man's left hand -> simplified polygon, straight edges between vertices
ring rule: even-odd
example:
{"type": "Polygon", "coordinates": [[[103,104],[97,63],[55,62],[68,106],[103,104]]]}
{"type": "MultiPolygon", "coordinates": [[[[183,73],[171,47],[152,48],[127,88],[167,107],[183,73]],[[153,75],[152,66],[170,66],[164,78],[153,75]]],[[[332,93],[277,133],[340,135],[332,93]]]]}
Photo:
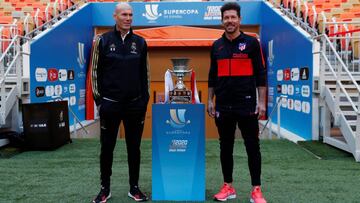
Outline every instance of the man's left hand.
{"type": "Polygon", "coordinates": [[[256,114],[258,114],[258,118],[263,118],[265,116],[266,112],[265,104],[261,102],[261,103],[259,102],[256,107],[255,115],[256,114]]]}

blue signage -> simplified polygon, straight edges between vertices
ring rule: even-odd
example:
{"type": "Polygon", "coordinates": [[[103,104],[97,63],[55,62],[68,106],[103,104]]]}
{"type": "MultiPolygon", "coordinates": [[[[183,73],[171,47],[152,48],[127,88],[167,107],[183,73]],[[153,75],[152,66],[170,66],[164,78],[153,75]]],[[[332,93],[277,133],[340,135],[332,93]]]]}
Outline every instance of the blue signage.
{"type": "MultiPolygon", "coordinates": [[[[180,25],[196,25],[200,26],[213,25],[221,25],[221,15],[220,8],[225,2],[145,2],[131,2],[134,12],[133,23],[134,26],[157,26],[180,25]]],[[[116,3],[93,3],[93,26],[110,26],[114,25],[114,21],[112,17],[116,3]]],[[[240,1],[239,3],[241,7],[242,19],[242,23],[247,24],[259,24],[260,20],[260,10],[262,1],[240,1]]]]}
{"type": "MultiPolygon", "coordinates": [[[[93,34],[93,29],[90,22],[86,21],[91,15],[91,10],[89,5],[67,19],[57,26],[52,28],[50,32],[44,35],[40,35],[31,42],[30,69],[30,97],[31,103],[36,103],[60,100],[66,100],[70,108],[81,121],[85,120],[85,98],[86,92],[85,88],[86,76],[93,34]]],[[[69,119],[71,125],[73,121],[73,115],[69,114],[69,119]]]]}
{"type": "Polygon", "coordinates": [[[205,113],[203,104],[153,104],[152,109],[152,196],[153,200],[197,201],[205,201],[205,150],[204,119],[205,113]]]}
{"type": "MultiPolygon", "coordinates": [[[[280,101],[281,121],[281,127],[307,140],[312,140],[313,128],[312,120],[313,116],[312,103],[313,60],[312,49],[312,41],[305,34],[298,31],[295,27],[284,20],[279,14],[274,12],[271,8],[266,5],[262,10],[263,16],[261,29],[262,33],[261,38],[262,45],[264,46],[263,50],[267,53],[268,91],[268,112],[271,112],[280,96],[286,96],[280,101]]],[[[273,122],[278,123],[276,109],[271,117],[273,122]]]]}

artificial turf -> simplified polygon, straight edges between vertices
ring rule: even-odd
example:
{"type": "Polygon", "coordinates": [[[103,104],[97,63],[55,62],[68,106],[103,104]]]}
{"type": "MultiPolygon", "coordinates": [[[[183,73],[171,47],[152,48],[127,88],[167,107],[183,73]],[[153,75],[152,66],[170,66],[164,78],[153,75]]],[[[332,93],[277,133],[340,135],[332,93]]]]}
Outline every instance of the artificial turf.
{"type": "MultiPolygon", "coordinates": [[[[261,144],[263,165],[262,172],[263,193],[269,203],[297,203],[360,202],[360,163],[355,162],[352,156],[341,151],[330,148],[324,144],[316,142],[310,142],[297,144],[284,140],[262,140],[261,144]],[[326,153],[331,154],[327,159],[326,153]]],[[[76,139],[72,142],[54,151],[30,151],[17,154],[11,157],[7,156],[0,158],[0,202],[8,203],[15,202],[49,202],[53,203],[62,202],[89,202],[99,192],[99,153],[100,145],[98,139],[76,139]]],[[[126,151],[124,140],[118,140],[115,151],[112,180],[112,197],[108,202],[112,203],[132,202],[127,196],[128,187],[126,151]]],[[[234,185],[238,194],[238,198],[227,202],[248,202],[249,192],[251,188],[246,155],[242,140],[237,140],[235,144],[234,157],[234,185]]],[[[217,140],[207,140],[206,145],[206,202],[213,202],[212,195],[217,192],[222,183],[222,177],[219,160],[219,146],[217,140]]],[[[151,140],[143,140],[140,181],[140,186],[142,190],[151,196],[151,140]]]]}

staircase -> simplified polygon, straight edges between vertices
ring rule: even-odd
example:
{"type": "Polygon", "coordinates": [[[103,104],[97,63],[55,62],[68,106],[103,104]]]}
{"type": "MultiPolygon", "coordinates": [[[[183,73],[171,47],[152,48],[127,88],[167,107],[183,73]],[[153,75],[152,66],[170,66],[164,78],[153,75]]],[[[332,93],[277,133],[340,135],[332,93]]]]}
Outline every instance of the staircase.
{"type": "Polygon", "coordinates": [[[329,38],[325,35],[321,35],[321,41],[322,47],[320,53],[320,77],[319,81],[320,91],[320,99],[323,106],[321,118],[323,131],[323,141],[326,143],[346,151],[352,153],[356,161],[360,163],[360,86],[360,72],[354,70],[358,69],[358,65],[350,71],[344,63],[342,58],[337,52],[329,38]]]}
{"type": "MultiPolygon", "coordinates": [[[[16,35],[11,41],[8,46],[2,54],[0,51],[0,132],[10,130],[19,132],[20,128],[19,111],[19,98],[21,97],[22,83],[22,56],[20,42],[20,38],[16,35]]],[[[7,144],[8,140],[0,137],[0,147],[7,144]]]]}

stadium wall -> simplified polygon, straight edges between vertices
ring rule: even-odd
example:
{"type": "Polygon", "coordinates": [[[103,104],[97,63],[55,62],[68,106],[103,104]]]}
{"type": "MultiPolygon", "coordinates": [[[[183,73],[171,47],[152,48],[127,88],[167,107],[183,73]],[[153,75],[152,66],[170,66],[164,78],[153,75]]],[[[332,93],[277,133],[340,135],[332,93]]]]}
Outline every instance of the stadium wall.
{"type": "MultiPolygon", "coordinates": [[[[68,100],[69,107],[82,122],[85,118],[85,93],[86,71],[88,65],[92,39],[93,35],[93,29],[91,19],[92,12],[90,4],[75,12],[68,17],[57,24],[55,24],[53,28],[48,30],[34,38],[30,46],[31,53],[30,58],[30,102],[35,103],[58,100],[60,95],[64,100],[68,100]]],[[[73,115],[69,113],[70,126],[73,124],[73,115]]]]}
{"type": "MultiPolygon", "coordinates": [[[[287,96],[279,103],[281,112],[280,120],[283,132],[289,132],[293,136],[295,140],[311,140],[313,136],[313,113],[312,102],[313,64],[312,41],[309,35],[301,30],[291,21],[285,17],[279,12],[274,11],[270,4],[263,3],[261,9],[262,18],[261,19],[261,41],[265,52],[268,76],[268,112],[271,112],[280,96],[287,96]]],[[[272,121],[276,125],[278,121],[276,110],[271,117],[272,121]]]]}

